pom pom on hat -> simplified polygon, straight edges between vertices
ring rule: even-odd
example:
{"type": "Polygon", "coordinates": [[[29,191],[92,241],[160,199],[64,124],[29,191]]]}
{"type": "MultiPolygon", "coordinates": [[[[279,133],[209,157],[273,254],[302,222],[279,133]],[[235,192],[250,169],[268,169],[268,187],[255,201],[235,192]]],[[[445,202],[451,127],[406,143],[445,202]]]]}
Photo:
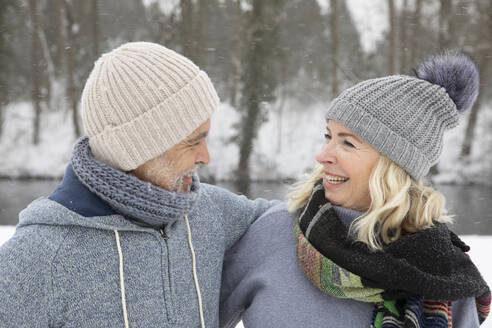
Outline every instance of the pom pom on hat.
{"type": "Polygon", "coordinates": [[[417,78],[418,78],[443,87],[456,105],[458,112],[463,113],[472,107],[478,95],[479,89],[479,72],[476,63],[470,57],[459,51],[448,51],[442,54],[432,56],[420,64],[414,71],[417,78]]]}

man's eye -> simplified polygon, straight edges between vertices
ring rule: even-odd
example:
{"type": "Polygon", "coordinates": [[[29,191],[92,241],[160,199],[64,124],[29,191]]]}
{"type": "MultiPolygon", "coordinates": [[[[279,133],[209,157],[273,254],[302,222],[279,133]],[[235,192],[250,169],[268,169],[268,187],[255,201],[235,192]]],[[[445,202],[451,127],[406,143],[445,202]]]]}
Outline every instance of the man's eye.
{"type": "Polygon", "coordinates": [[[355,148],[355,147],[352,143],[348,141],[344,141],[344,144],[350,147],[355,148]]]}

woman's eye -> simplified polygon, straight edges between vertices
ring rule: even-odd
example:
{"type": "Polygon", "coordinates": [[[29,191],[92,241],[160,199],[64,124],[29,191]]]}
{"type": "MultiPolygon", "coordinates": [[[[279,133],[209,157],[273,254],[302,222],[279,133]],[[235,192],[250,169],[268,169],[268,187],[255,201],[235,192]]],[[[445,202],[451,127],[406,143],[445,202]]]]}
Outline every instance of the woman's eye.
{"type": "Polygon", "coordinates": [[[330,135],[326,133],[325,135],[324,133],[324,138],[328,140],[331,139],[331,135],[330,135]]]}
{"type": "Polygon", "coordinates": [[[344,141],[344,144],[350,147],[355,148],[355,147],[352,143],[348,141],[344,141]]]}

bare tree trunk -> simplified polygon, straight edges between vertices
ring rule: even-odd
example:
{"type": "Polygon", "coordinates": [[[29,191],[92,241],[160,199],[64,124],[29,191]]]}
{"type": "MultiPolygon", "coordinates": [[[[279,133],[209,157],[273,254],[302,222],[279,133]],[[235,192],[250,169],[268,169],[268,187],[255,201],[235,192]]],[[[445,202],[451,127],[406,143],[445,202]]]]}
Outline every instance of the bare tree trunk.
{"type": "Polygon", "coordinates": [[[407,59],[407,22],[408,4],[408,0],[404,0],[401,12],[400,19],[399,33],[400,45],[399,49],[400,55],[400,60],[399,72],[404,74],[408,74],[407,59]]]}
{"type": "Polygon", "coordinates": [[[234,56],[231,60],[231,80],[230,97],[231,107],[232,105],[235,109],[237,107],[237,103],[238,103],[237,99],[238,87],[240,80],[240,59],[234,56]]]}
{"type": "Polygon", "coordinates": [[[172,27],[176,25],[175,19],[176,21],[176,6],[167,18],[157,7],[159,5],[156,5],[156,9],[158,22],[157,20],[158,27],[157,34],[153,36],[153,41],[157,43],[163,44],[167,44],[175,38],[176,30],[172,27]]]}
{"type": "Polygon", "coordinates": [[[478,115],[479,110],[481,106],[481,96],[479,96],[476,102],[470,111],[469,118],[467,122],[463,143],[461,148],[460,157],[466,159],[468,158],[471,153],[474,137],[474,133],[477,121],[478,115]]]}
{"type": "Polygon", "coordinates": [[[440,0],[439,23],[439,45],[440,49],[446,49],[450,47],[451,40],[450,33],[451,29],[452,17],[453,7],[452,0],[440,0]]]}
{"type": "Polygon", "coordinates": [[[335,97],[337,96],[339,92],[338,69],[338,65],[340,56],[339,25],[339,13],[338,0],[330,0],[330,5],[331,11],[330,20],[332,40],[332,61],[331,59],[332,67],[332,96],[335,97]]]}
{"type": "Polygon", "coordinates": [[[74,80],[75,58],[76,48],[75,41],[75,37],[73,33],[74,20],[73,18],[72,9],[66,0],[64,1],[65,7],[66,28],[67,40],[67,45],[66,49],[67,75],[66,79],[67,85],[66,93],[70,103],[71,107],[73,128],[74,128],[74,135],[77,139],[81,134],[79,123],[78,112],[78,101],[76,93],[76,88],[74,80]]]}
{"type": "Polygon", "coordinates": [[[10,63],[6,59],[12,57],[12,53],[11,46],[9,41],[12,35],[13,28],[9,24],[8,16],[17,10],[17,4],[10,1],[4,1],[0,3],[0,25],[2,28],[2,32],[0,35],[0,140],[3,132],[3,128],[5,121],[5,109],[9,99],[9,80],[11,75],[9,67],[10,63]]]}
{"type": "Polygon", "coordinates": [[[241,25],[242,19],[241,0],[236,0],[234,3],[235,12],[234,14],[236,18],[235,23],[235,35],[233,43],[233,48],[231,62],[231,78],[230,101],[232,106],[236,108],[238,104],[237,97],[241,74],[241,52],[242,47],[241,42],[241,25]]]}
{"type": "Polygon", "coordinates": [[[3,127],[5,120],[5,113],[4,115],[5,109],[6,104],[7,106],[8,96],[8,90],[6,85],[1,85],[5,83],[1,82],[0,83],[0,131],[0,139],[1,139],[3,132],[3,127]]]}
{"type": "Polygon", "coordinates": [[[39,104],[42,110],[43,105],[45,105],[49,108],[51,108],[53,86],[56,76],[55,67],[51,56],[47,39],[43,28],[42,17],[38,6],[40,2],[33,3],[28,1],[31,19],[33,26],[33,33],[35,33],[35,40],[33,40],[37,45],[38,49],[36,54],[38,63],[39,83],[39,104]]]}
{"type": "Polygon", "coordinates": [[[54,64],[55,68],[55,73],[57,77],[61,75],[63,71],[63,58],[65,42],[63,20],[63,0],[54,0],[54,25],[56,36],[56,45],[55,60],[54,64]]]}
{"type": "Polygon", "coordinates": [[[207,26],[207,21],[209,13],[209,5],[208,0],[198,0],[198,14],[195,34],[196,36],[196,45],[194,49],[195,55],[194,59],[196,64],[201,68],[205,63],[205,59],[204,57],[206,53],[204,49],[206,48],[205,43],[205,38],[207,34],[206,32],[207,26]]]}
{"type": "Polygon", "coordinates": [[[416,63],[419,52],[418,53],[419,42],[418,42],[420,34],[421,17],[422,5],[422,0],[416,0],[415,5],[415,10],[412,17],[412,23],[411,23],[413,27],[411,39],[410,50],[409,67],[413,67],[416,63]]]}
{"type": "Polygon", "coordinates": [[[240,132],[239,159],[237,174],[237,189],[246,195],[249,191],[250,179],[250,172],[249,161],[253,148],[253,141],[259,128],[257,123],[261,108],[260,103],[263,92],[262,85],[264,78],[264,69],[263,64],[265,60],[265,34],[263,20],[263,12],[264,0],[253,0],[253,7],[249,26],[252,28],[252,37],[250,45],[247,52],[247,65],[245,73],[243,93],[243,102],[245,105],[246,114],[242,120],[240,132]]]}
{"type": "Polygon", "coordinates": [[[389,31],[388,36],[389,40],[388,49],[388,73],[391,75],[395,73],[395,67],[396,47],[395,36],[396,32],[395,23],[395,15],[394,0],[388,0],[389,24],[389,31]]]}
{"type": "Polygon", "coordinates": [[[46,92],[42,95],[45,101],[43,102],[50,110],[53,106],[53,97],[54,99],[53,91],[56,78],[56,69],[49,50],[49,47],[45,32],[44,31],[40,23],[40,28],[38,32],[38,36],[42,52],[41,59],[41,65],[43,65],[45,74],[42,74],[42,87],[44,86],[46,88],[46,92]]]}
{"type": "Polygon", "coordinates": [[[36,0],[28,0],[29,8],[32,25],[32,41],[31,58],[32,80],[32,90],[31,94],[35,112],[33,123],[33,144],[35,145],[39,144],[41,108],[41,85],[42,81],[41,66],[41,44],[39,38],[40,23],[39,20],[39,14],[36,0]]]}
{"type": "Polygon", "coordinates": [[[182,20],[181,23],[181,32],[183,51],[184,56],[193,60],[194,54],[194,49],[193,44],[194,46],[193,33],[193,7],[192,0],[180,0],[182,20]]]}
{"type": "Polygon", "coordinates": [[[277,133],[277,153],[281,152],[282,148],[283,121],[283,116],[284,112],[285,102],[288,93],[287,74],[289,62],[286,54],[282,53],[279,59],[281,64],[279,83],[280,86],[279,91],[279,105],[277,110],[278,114],[277,133]]]}
{"type": "Polygon", "coordinates": [[[92,44],[93,58],[97,59],[98,58],[100,53],[99,42],[100,38],[99,34],[99,15],[98,0],[91,0],[91,15],[90,13],[92,24],[92,34],[91,32],[92,40],[92,44]]]}
{"type": "Polygon", "coordinates": [[[4,115],[5,108],[4,107],[5,105],[3,100],[1,98],[0,100],[0,139],[1,139],[3,131],[3,125],[5,120],[4,115]]]}
{"type": "MultiPolygon", "coordinates": [[[[492,2],[488,2],[488,4],[484,9],[478,2],[476,3],[481,23],[478,25],[484,28],[479,33],[477,42],[480,43],[473,45],[478,48],[477,51],[477,57],[480,58],[478,65],[481,71],[480,74],[480,85],[484,86],[488,84],[490,78],[488,73],[490,70],[490,54],[492,51],[492,45],[489,43],[482,43],[481,40],[490,40],[492,37],[492,2]]],[[[472,151],[472,145],[474,140],[479,111],[481,108],[483,97],[483,93],[480,93],[476,102],[470,110],[469,118],[467,122],[463,144],[462,144],[460,156],[465,159],[468,159],[472,151]]]]}

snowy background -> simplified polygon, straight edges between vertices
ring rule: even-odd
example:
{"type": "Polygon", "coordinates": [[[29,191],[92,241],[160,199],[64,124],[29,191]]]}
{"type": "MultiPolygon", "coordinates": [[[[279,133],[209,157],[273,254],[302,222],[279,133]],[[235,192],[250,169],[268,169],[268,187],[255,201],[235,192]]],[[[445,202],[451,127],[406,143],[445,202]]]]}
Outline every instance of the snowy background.
{"type": "MultiPolygon", "coordinates": [[[[263,104],[274,108],[268,111],[267,122],[262,125],[254,144],[254,149],[251,159],[251,179],[261,181],[268,180],[273,181],[296,177],[309,170],[315,162],[314,157],[322,145],[325,122],[324,115],[327,106],[326,102],[306,105],[293,100],[286,103],[284,109],[289,115],[284,114],[280,120],[274,104],[263,104]],[[302,112],[295,109],[303,106],[302,112]]],[[[8,104],[6,111],[6,124],[0,143],[0,176],[17,177],[62,177],[66,166],[70,158],[72,146],[75,140],[72,126],[68,121],[69,112],[58,111],[46,113],[41,119],[42,127],[39,145],[32,145],[31,119],[33,115],[32,104],[28,102],[8,104]]],[[[492,134],[488,133],[492,124],[492,105],[486,104],[486,109],[480,112],[476,133],[482,137],[475,139],[469,161],[462,161],[459,156],[460,146],[463,141],[465,123],[467,119],[466,115],[462,117],[461,125],[445,134],[445,143],[439,166],[440,174],[432,179],[438,183],[475,183],[492,185],[492,162],[491,158],[492,144],[492,134]]],[[[235,132],[234,126],[239,118],[238,111],[226,103],[221,103],[212,118],[211,130],[208,139],[208,143],[212,162],[202,170],[201,175],[219,180],[233,180],[238,158],[238,145],[230,141],[235,132]]]]}
{"type": "MultiPolygon", "coordinates": [[[[258,130],[249,159],[251,170],[249,175],[252,180],[278,180],[297,177],[314,165],[314,155],[321,145],[325,111],[332,97],[331,85],[338,82],[340,91],[362,78],[387,75],[388,40],[392,32],[396,40],[395,67],[404,73],[410,63],[411,46],[410,39],[418,37],[415,61],[437,52],[445,45],[451,48],[461,48],[474,55],[482,71],[481,98],[470,155],[463,159],[460,155],[470,112],[464,116],[459,127],[447,133],[438,175],[432,181],[439,183],[474,183],[492,185],[492,104],[490,100],[490,54],[492,50],[491,36],[479,39],[472,21],[482,30],[480,11],[492,10],[492,5],[483,0],[466,1],[466,6],[461,0],[445,1],[451,8],[440,8],[439,1],[393,0],[394,12],[390,12],[387,0],[355,0],[339,1],[340,58],[337,81],[329,68],[330,64],[333,31],[329,24],[332,12],[329,0],[283,1],[285,13],[297,13],[297,20],[279,16],[280,29],[274,34],[279,40],[272,40],[272,60],[265,58],[266,66],[279,65],[283,58],[279,55],[284,51],[292,61],[269,72],[276,75],[288,70],[289,77],[275,76],[274,90],[260,90],[271,94],[261,105],[259,118],[254,128],[258,130]],[[420,35],[413,35],[416,22],[420,23],[420,35]],[[390,26],[391,19],[409,24],[390,26]],[[455,26],[440,25],[448,18],[455,26]]],[[[230,57],[225,52],[237,41],[228,34],[234,26],[224,25],[222,31],[210,26],[202,26],[202,35],[192,28],[188,40],[179,37],[187,18],[179,0],[146,0],[141,3],[121,0],[117,13],[110,0],[99,5],[99,52],[107,51],[129,39],[149,38],[157,18],[166,27],[161,33],[171,33],[165,44],[182,52],[198,43],[197,38],[206,44],[199,59],[217,87],[222,102],[213,118],[209,143],[213,162],[200,174],[215,180],[234,180],[238,165],[240,144],[237,140],[247,107],[240,99],[246,83],[242,76],[234,88],[238,99],[231,99],[231,59],[240,71],[249,69],[244,62],[248,60],[249,44],[238,47],[244,58],[230,57]],[[124,15],[139,13],[140,27],[131,26],[124,15]]],[[[66,77],[53,78],[55,37],[52,22],[47,18],[38,33],[43,36],[46,70],[44,80],[49,81],[50,91],[41,88],[43,100],[38,145],[33,145],[33,123],[36,119],[33,103],[27,99],[31,80],[30,72],[21,69],[29,66],[29,44],[25,43],[32,26],[3,19],[2,26],[7,27],[4,41],[18,57],[11,61],[13,71],[6,70],[13,78],[7,82],[10,96],[2,100],[2,76],[0,82],[0,177],[22,178],[37,177],[46,178],[62,176],[75,140],[71,109],[66,91],[66,77]]],[[[78,42],[92,46],[85,35],[89,9],[78,3],[72,14],[79,10],[81,17],[75,16],[73,42],[69,47],[76,48],[78,42]]],[[[76,67],[82,67],[74,73],[74,82],[80,91],[95,59],[88,56],[89,50],[79,45],[76,67]]],[[[203,13],[211,15],[211,6],[226,15],[230,3],[219,0],[208,0],[209,12],[191,1],[190,8],[196,25],[203,13]]],[[[251,1],[237,1],[246,17],[239,27],[246,32],[239,37],[245,37],[249,34],[251,1]]],[[[24,1],[8,0],[21,6],[9,14],[20,15],[29,9],[24,1]]],[[[49,3],[41,2],[37,10],[53,16],[49,3]]],[[[0,47],[0,68],[6,63],[0,47]]],[[[227,17],[212,16],[228,24],[227,17]]]]}
{"type": "MultiPolygon", "coordinates": [[[[459,0],[431,1],[409,0],[353,0],[339,1],[340,30],[335,32],[331,23],[331,0],[280,0],[263,3],[265,7],[267,31],[275,31],[278,40],[271,39],[267,46],[262,70],[272,68],[261,82],[272,87],[261,91],[261,118],[255,126],[258,130],[251,148],[249,177],[255,181],[280,181],[295,178],[312,167],[315,154],[323,143],[324,114],[333,95],[332,86],[338,82],[340,91],[361,79],[386,75],[390,72],[404,73],[421,58],[446,48],[464,49],[477,60],[482,73],[480,105],[470,154],[464,158],[460,156],[470,112],[462,117],[460,126],[447,133],[438,173],[431,180],[436,183],[460,184],[492,186],[492,104],[491,100],[492,4],[490,0],[459,0]],[[339,33],[339,58],[333,54],[335,33],[339,33]],[[391,38],[396,39],[394,52],[389,52],[391,38]],[[278,3],[284,6],[279,16],[275,7],[278,3]],[[395,61],[394,67],[389,69],[390,57],[395,61]],[[388,3],[395,5],[392,13],[388,3]],[[331,68],[334,60],[338,69],[331,68]],[[275,82],[267,81],[271,76],[275,82]]],[[[65,40],[63,57],[71,54],[76,66],[72,78],[78,97],[95,59],[101,54],[127,41],[147,40],[164,44],[190,57],[208,72],[218,91],[222,101],[212,119],[212,126],[208,141],[212,162],[199,173],[214,181],[235,181],[239,158],[238,132],[248,107],[241,99],[247,83],[244,73],[250,69],[248,58],[251,53],[250,35],[254,32],[253,0],[201,0],[210,7],[198,6],[198,1],[160,0],[107,0],[90,9],[87,1],[68,1],[64,12],[72,14],[70,23],[62,17],[63,28],[71,33],[71,39],[65,40]],[[199,26],[205,16],[205,21],[215,23],[199,26]],[[91,19],[97,16],[99,20],[97,25],[91,19]]],[[[0,176],[7,179],[60,178],[70,158],[71,148],[76,139],[69,96],[67,90],[66,58],[61,68],[62,74],[54,79],[58,36],[53,25],[57,11],[50,0],[36,2],[38,15],[29,15],[35,10],[22,0],[5,0],[0,3],[0,142],[0,176]],[[31,95],[33,71],[31,64],[31,40],[33,33],[32,17],[42,17],[38,33],[43,41],[44,62],[38,63],[43,81],[39,91],[42,104],[38,145],[33,144],[33,123],[36,119],[31,95]],[[47,85],[52,88],[48,98],[47,85]]],[[[488,249],[492,241],[492,236],[464,235],[463,239],[471,246],[471,256],[488,283],[492,285],[492,263],[488,249]]],[[[0,245],[13,234],[13,226],[0,226],[0,245]]],[[[490,191],[475,201],[492,206],[490,191]]],[[[492,328],[492,318],[482,326],[492,328]]]]}

